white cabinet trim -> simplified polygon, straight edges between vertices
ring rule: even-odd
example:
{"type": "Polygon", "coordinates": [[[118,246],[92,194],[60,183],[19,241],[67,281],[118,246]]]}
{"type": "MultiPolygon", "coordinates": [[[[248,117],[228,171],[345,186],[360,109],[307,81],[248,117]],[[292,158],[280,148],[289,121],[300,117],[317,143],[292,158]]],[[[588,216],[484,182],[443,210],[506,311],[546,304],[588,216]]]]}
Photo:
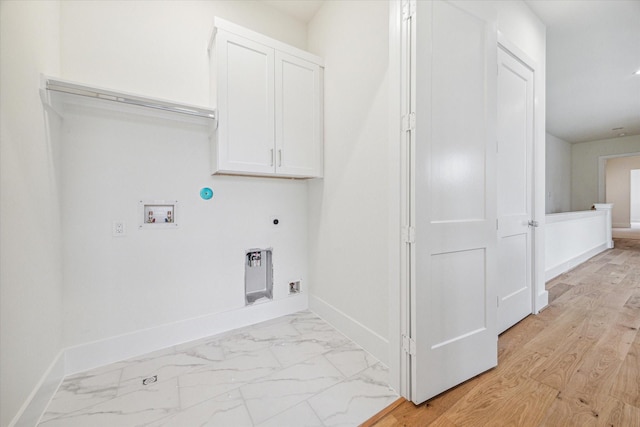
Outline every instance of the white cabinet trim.
{"type": "Polygon", "coordinates": [[[278,50],[301,58],[307,61],[312,62],[322,67],[325,65],[323,59],[306,51],[292,46],[277,40],[235,24],[223,19],[216,17],[214,20],[214,29],[210,39],[208,47],[209,51],[213,48],[217,31],[222,30],[238,35],[278,50]]]}

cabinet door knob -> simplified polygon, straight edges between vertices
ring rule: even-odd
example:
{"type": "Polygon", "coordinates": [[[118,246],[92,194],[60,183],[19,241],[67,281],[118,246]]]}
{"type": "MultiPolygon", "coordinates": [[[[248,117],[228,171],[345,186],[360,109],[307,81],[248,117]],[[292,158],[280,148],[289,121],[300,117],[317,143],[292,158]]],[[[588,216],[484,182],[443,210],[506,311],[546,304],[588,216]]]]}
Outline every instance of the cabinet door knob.
{"type": "Polygon", "coordinates": [[[270,157],[271,161],[270,166],[274,166],[274,149],[271,149],[270,152],[270,157]]]}
{"type": "Polygon", "coordinates": [[[280,148],[278,151],[279,158],[279,162],[278,166],[281,167],[282,167],[282,151],[280,148]]]}

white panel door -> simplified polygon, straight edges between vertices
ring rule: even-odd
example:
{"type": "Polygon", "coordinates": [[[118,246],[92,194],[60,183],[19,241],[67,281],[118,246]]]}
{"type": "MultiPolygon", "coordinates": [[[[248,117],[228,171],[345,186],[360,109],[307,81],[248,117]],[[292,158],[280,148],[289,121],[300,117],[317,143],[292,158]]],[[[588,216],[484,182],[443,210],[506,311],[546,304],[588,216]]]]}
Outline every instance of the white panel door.
{"type": "Polygon", "coordinates": [[[303,176],[321,176],[322,156],[320,96],[320,67],[315,64],[282,52],[277,51],[275,60],[276,68],[275,74],[276,142],[276,172],[280,175],[303,176]]]}
{"type": "Polygon", "coordinates": [[[219,146],[217,161],[217,170],[224,172],[238,172],[273,173],[275,156],[274,103],[274,49],[233,34],[218,30],[216,37],[218,85],[217,92],[219,119],[217,142],[219,146]]]}
{"type": "Polygon", "coordinates": [[[498,53],[498,153],[497,157],[498,171],[498,267],[499,288],[498,293],[498,333],[502,332],[532,313],[533,302],[532,281],[532,232],[528,222],[532,219],[533,141],[533,71],[500,47],[498,53]]]}
{"type": "Polygon", "coordinates": [[[497,365],[496,294],[495,262],[496,258],[496,192],[495,169],[496,85],[496,30],[494,12],[485,9],[484,2],[435,2],[417,2],[414,73],[416,105],[416,122],[412,161],[412,221],[415,227],[415,240],[411,252],[411,337],[416,343],[411,359],[411,400],[420,403],[497,365]]]}

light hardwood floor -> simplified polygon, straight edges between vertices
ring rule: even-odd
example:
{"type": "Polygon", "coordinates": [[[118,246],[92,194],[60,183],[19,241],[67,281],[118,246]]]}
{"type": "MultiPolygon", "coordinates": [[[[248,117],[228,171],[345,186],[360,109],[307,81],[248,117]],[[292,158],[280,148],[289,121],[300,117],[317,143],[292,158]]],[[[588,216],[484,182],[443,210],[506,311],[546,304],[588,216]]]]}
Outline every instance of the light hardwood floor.
{"type": "Polygon", "coordinates": [[[547,283],[550,305],[538,315],[529,316],[499,337],[499,363],[497,367],[446,392],[418,406],[406,401],[400,402],[362,425],[379,427],[398,426],[624,426],[640,426],[640,278],[640,240],[616,239],[614,249],[603,252],[585,263],[547,283]]]}

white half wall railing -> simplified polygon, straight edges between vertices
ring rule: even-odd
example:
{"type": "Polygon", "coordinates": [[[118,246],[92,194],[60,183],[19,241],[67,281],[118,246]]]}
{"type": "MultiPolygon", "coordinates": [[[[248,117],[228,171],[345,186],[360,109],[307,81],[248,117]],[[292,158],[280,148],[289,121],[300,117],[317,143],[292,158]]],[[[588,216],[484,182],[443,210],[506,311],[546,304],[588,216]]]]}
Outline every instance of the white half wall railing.
{"type": "Polygon", "coordinates": [[[612,231],[612,219],[611,212],[613,204],[595,204],[596,210],[551,214],[546,215],[545,248],[545,281],[550,280],[571,269],[608,248],[613,248],[612,231]]]}

